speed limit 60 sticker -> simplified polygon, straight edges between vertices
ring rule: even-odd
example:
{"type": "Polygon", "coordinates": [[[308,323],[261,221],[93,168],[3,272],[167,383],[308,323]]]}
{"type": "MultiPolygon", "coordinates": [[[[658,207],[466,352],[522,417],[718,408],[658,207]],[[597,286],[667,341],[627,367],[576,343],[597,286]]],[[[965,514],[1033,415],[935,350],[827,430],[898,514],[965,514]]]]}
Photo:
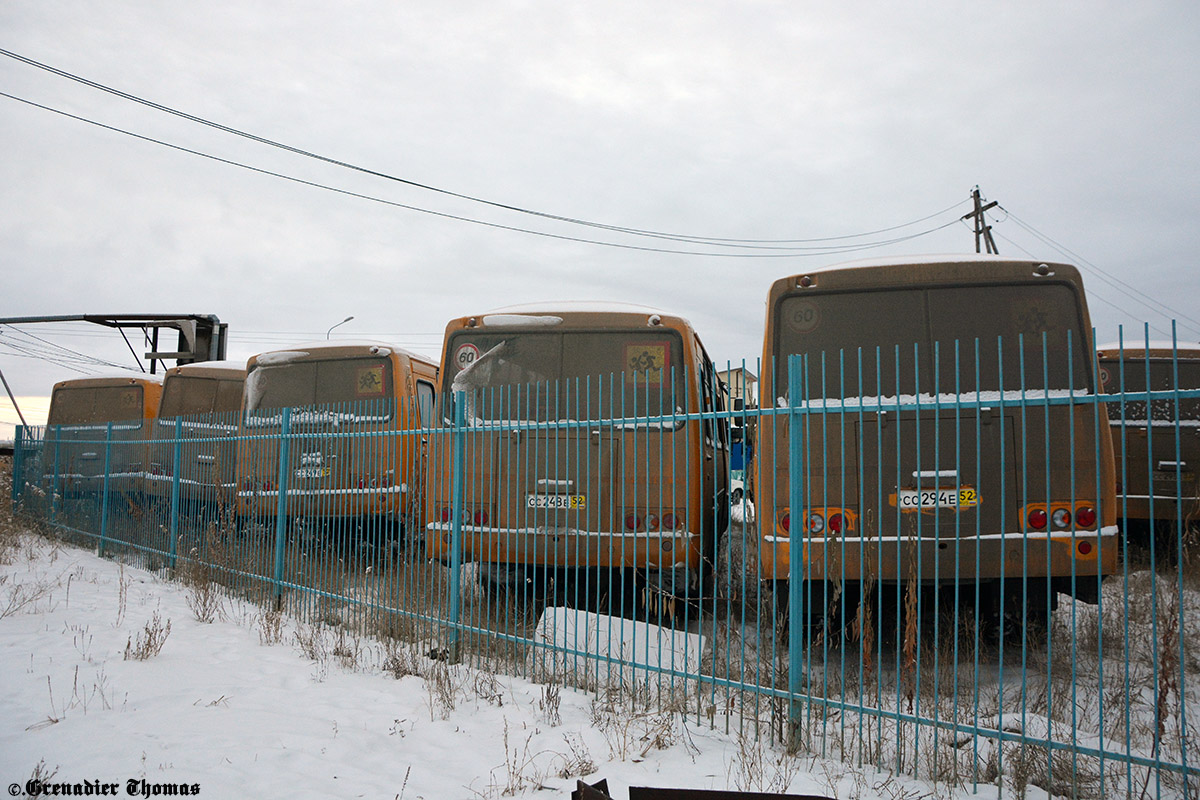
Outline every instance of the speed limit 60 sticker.
{"type": "Polygon", "coordinates": [[[464,343],[457,348],[453,355],[453,362],[459,370],[464,369],[474,363],[480,354],[479,348],[475,344],[469,343],[464,343]]]}

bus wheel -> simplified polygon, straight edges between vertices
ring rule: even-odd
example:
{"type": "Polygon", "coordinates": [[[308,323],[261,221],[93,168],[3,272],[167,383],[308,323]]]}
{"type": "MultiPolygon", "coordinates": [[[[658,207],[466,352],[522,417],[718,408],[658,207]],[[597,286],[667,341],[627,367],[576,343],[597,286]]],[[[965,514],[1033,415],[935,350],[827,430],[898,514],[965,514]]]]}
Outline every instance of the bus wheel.
{"type": "Polygon", "coordinates": [[[1044,578],[1025,578],[1015,577],[992,583],[981,604],[978,618],[998,636],[1001,630],[1006,647],[1031,647],[1046,643],[1050,620],[1058,605],[1058,597],[1051,582],[1044,578]]]}
{"type": "MultiPolygon", "coordinates": [[[[832,643],[841,643],[846,623],[855,618],[859,601],[859,583],[848,581],[841,586],[831,581],[811,580],[801,582],[800,597],[802,619],[800,620],[806,641],[810,643],[822,640],[832,643]]],[[[777,637],[786,641],[790,636],[792,615],[791,602],[791,583],[787,580],[774,581],[770,592],[763,592],[764,603],[769,596],[773,600],[772,607],[759,611],[768,614],[774,619],[777,637]]]]}

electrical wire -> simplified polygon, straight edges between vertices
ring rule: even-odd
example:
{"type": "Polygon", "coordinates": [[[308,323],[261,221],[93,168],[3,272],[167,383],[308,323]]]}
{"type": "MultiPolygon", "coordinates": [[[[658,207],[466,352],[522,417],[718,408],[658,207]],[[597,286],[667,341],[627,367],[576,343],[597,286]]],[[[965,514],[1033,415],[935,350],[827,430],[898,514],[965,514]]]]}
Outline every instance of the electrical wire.
{"type": "Polygon", "coordinates": [[[325,163],[408,186],[512,212],[619,233],[688,243],[730,247],[753,245],[784,245],[841,241],[888,233],[928,221],[959,207],[968,200],[957,202],[939,212],[903,224],[861,233],[830,237],[787,239],[746,239],[698,236],[649,230],[596,222],[532,209],[482,198],[403,178],[306,150],[210,120],[106,85],[5,49],[0,48],[0,54],[36,68],[143,106],[261,144],[325,163]]]}
{"type": "Polygon", "coordinates": [[[71,364],[82,364],[94,367],[101,367],[121,369],[128,369],[123,365],[102,359],[55,343],[12,325],[2,326],[33,341],[15,341],[10,337],[0,337],[0,343],[28,357],[37,358],[64,366],[71,364]]]}
{"type": "Polygon", "coordinates": [[[1,91],[0,96],[65,117],[160,146],[252,172],[323,190],[380,204],[490,228],[528,234],[556,240],[574,242],[634,251],[721,258],[793,258],[853,253],[913,240],[947,228],[957,223],[957,218],[937,226],[914,233],[888,239],[850,245],[836,245],[821,247],[755,248],[760,249],[784,249],[790,251],[779,253],[742,253],[712,252],[670,249],[583,238],[512,226],[392,201],[287,175],[167,142],[77,115],[1,91]]]}
{"type": "Polygon", "coordinates": [[[1184,326],[1195,332],[1200,334],[1200,321],[1185,314],[1155,299],[1110,273],[1041,232],[1007,209],[1003,209],[1010,219],[1020,227],[1060,253],[1067,256],[1075,263],[1095,274],[1104,282],[1122,291],[1125,296],[1137,295],[1129,298],[1140,305],[1165,317],[1172,318],[1189,323],[1184,326]]]}
{"type": "MultiPolygon", "coordinates": [[[[1128,309],[1107,298],[1093,287],[1087,291],[1088,302],[1096,300],[1132,318],[1131,314],[1128,309]]],[[[1031,259],[1039,259],[1039,256],[1031,252],[1012,239],[994,230],[996,236],[1023,253],[1031,259]]],[[[1155,324],[1148,321],[1144,323],[1158,333],[1168,337],[1171,336],[1169,332],[1155,324]]]]}

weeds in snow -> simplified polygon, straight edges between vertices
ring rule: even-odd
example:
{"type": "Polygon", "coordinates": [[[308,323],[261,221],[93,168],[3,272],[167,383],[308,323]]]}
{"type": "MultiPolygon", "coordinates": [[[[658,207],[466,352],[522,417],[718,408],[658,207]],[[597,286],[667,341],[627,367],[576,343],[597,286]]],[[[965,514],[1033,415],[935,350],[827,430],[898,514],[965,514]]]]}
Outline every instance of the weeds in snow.
{"type": "Polygon", "coordinates": [[[143,661],[158,655],[164,646],[171,632],[171,622],[168,618],[164,624],[157,610],[153,616],[136,635],[136,639],[132,636],[128,639],[124,652],[124,660],[136,660],[143,661]]]}

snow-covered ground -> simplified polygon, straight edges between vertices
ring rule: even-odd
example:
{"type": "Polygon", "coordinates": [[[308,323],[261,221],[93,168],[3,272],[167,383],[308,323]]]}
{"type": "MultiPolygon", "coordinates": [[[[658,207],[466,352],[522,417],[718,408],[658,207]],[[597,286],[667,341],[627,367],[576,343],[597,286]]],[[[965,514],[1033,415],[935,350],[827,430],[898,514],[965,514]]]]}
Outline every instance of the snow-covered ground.
{"type": "MultiPolygon", "coordinates": [[[[16,546],[0,552],[0,661],[0,782],[21,791],[34,776],[69,785],[93,781],[118,784],[118,796],[161,784],[183,785],[206,797],[486,798],[507,796],[568,797],[578,777],[591,783],[605,777],[614,797],[626,797],[628,785],[796,792],[843,798],[997,797],[996,788],[934,786],[814,757],[791,758],[751,737],[739,738],[673,714],[609,706],[580,691],[452,666],[366,638],[349,638],[265,613],[258,607],[224,599],[220,616],[209,624],[196,620],[196,595],[187,586],[25,533],[16,546]],[[161,651],[145,641],[156,632],[161,651]]],[[[1029,797],[1045,797],[1039,788],[1029,787],[1029,797]]]]}

